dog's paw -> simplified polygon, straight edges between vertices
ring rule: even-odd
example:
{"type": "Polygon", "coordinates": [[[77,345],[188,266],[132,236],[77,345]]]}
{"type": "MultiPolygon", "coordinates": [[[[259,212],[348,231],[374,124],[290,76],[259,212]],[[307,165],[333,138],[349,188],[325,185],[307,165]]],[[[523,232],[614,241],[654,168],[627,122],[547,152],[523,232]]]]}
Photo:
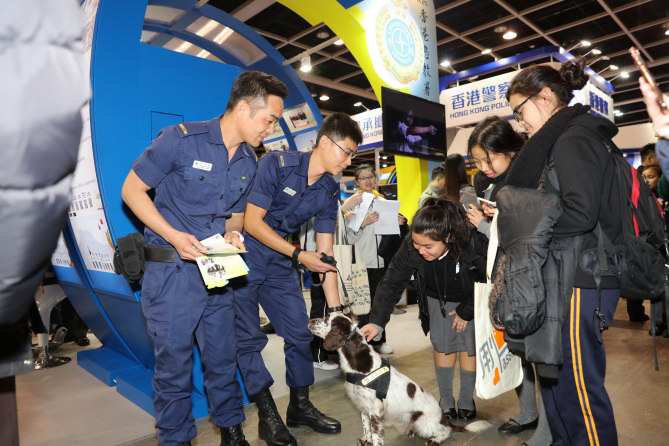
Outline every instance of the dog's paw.
{"type": "Polygon", "coordinates": [[[426,441],[425,446],[438,446],[441,444],[433,439],[435,438],[431,438],[426,441]]]}
{"type": "Polygon", "coordinates": [[[415,438],[417,435],[416,431],[412,429],[406,432],[407,437],[411,438],[415,438]]]}
{"type": "Polygon", "coordinates": [[[372,443],[366,439],[364,438],[359,438],[357,441],[357,446],[372,446],[372,443]]]}

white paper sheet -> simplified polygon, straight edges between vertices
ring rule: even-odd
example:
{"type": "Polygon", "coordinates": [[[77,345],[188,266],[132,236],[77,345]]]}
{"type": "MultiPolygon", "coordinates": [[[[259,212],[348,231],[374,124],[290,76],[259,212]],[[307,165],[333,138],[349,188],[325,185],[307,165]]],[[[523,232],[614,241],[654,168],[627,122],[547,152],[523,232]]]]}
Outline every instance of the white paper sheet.
{"type": "Polygon", "coordinates": [[[359,231],[361,225],[363,221],[367,214],[369,207],[374,199],[374,194],[366,192],[362,194],[362,201],[359,205],[352,209],[352,211],[355,215],[351,220],[348,225],[355,232],[359,231]]]}
{"type": "Polygon", "coordinates": [[[400,234],[400,229],[398,220],[398,216],[401,202],[396,200],[375,200],[374,203],[373,210],[379,214],[379,220],[374,223],[374,230],[376,235],[400,234]]]}

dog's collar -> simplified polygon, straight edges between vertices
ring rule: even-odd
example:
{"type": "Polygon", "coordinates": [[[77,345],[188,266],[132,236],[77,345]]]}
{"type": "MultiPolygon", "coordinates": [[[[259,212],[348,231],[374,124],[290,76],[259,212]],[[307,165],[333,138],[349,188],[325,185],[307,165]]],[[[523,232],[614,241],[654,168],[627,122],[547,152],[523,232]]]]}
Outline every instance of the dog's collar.
{"type": "Polygon", "coordinates": [[[382,359],[381,366],[367,374],[364,374],[352,372],[346,373],[346,381],[349,383],[370,389],[375,391],[377,399],[382,400],[386,398],[390,382],[390,363],[386,359],[382,359]]]}

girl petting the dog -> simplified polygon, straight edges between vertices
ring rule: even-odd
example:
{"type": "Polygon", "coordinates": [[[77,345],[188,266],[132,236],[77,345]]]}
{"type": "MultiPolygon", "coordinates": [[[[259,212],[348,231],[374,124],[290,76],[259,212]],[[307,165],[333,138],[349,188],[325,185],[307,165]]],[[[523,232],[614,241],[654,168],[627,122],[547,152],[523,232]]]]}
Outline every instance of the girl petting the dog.
{"type": "Polygon", "coordinates": [[[474,282],[485,280],[487,239],[469,226],[463,205],[450,198],[428,198],[413,218],[410,232],[393,258],[383,279],[378,287],[369,317],[370,323],[360,329],[368,341],[379,337],[387,323],[394,308],[412,277],[417,278],[419,290],[419,311],[422,328],[426,335],[430,332],[430,339],[435,350],[434,358],[440,391],[440,406],[448,419],[470,420],[476,418],[476,409],[473,397],[476,373],[476,355],[473,318],[474,314],[474,282]],[[460,363],[460,391],[456,413],[452,385],[455,363],[458,356],[460,363]]]}

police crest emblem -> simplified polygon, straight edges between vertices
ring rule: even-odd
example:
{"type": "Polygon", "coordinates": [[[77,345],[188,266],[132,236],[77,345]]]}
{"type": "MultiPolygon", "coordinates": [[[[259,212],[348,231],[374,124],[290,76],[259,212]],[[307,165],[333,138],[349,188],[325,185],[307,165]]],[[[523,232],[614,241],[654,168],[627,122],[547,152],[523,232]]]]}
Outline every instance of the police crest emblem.
{"type": "Polygon", "coordinates": [[[392,4],[381,9],[377,17],[375,33],[377,46],[386,69],[402,84],[407,84],[418,79],[424,64],[424,51],[423,42],[418,27],[409,12],[409,6],[407,0],[393,0],[392,4]]]}

